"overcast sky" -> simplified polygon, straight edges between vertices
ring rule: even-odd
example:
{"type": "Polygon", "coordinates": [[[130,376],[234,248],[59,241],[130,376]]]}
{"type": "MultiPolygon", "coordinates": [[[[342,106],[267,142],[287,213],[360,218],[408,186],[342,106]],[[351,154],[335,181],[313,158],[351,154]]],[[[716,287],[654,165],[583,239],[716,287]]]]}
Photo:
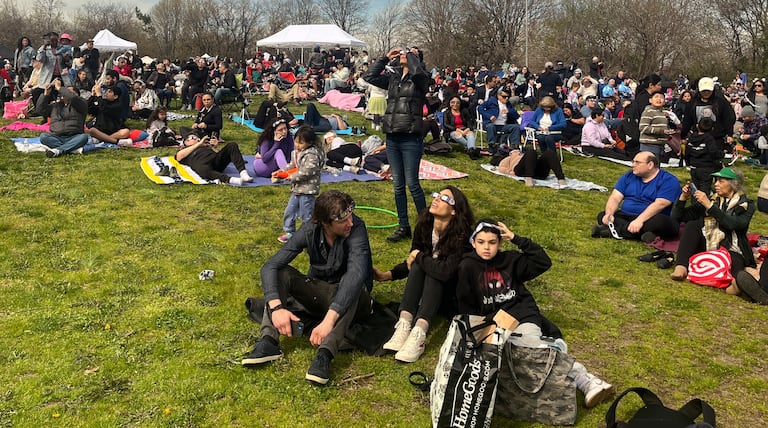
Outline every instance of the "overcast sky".
{"type": "MultiPolygon", "coordinates": [[[[129,0],[119,3],[129,5],[133,8],[133,6],[137,6],[146,14],[152,6],[158,2],[158,0],[129,0]]],[[[66,6],[65,9],[67,13],[72,13],[76,12],[79,7],[94,0],[63,0],[66,6]]]]}

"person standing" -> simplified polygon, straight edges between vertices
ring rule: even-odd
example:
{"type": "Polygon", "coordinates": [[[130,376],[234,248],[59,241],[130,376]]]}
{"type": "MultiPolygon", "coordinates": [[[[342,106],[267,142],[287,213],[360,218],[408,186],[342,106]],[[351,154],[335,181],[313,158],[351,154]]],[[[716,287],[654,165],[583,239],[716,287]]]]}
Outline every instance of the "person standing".
{"type": "Polygon", "coordinates": [[[418,213],[426,208],[425,195],[418,178],[419,167],[423,151],[423,131],[422,108],[426,101],[426,96],[431,80],[423,64],[418,47],[408,50],[394,49],[375,61],[363,77],[370,84],[388,90],[387,106],[383,121],[383,131],[387,136],[386,140],[387,154],[390,164],[399,226],[392,235],[387,238],[390,243],[412,238],[408,216],[407,198],[405,187],[409,189],[418,213]]]}
{"type": "Polygon", "coordinates": [[[30,44],[29,37],[23,36],[19,39],[16,51],[14,53],[14,69],[18,76],[18,87],[22,88],[31,76],[32,70],[32,62],[36,56],[36,51],[30,44]]]}
{"type": "Polygon", "coordinates": [[[81,55],[84,59],[84,67],[87,71],[90,78],[96,80],[98,76],[98,73],[100,65],[99,57],[100,55],[98,49],[94,47],[94,39],[88,39],[86,43],[86,48],[81,53],[81,55]]]}

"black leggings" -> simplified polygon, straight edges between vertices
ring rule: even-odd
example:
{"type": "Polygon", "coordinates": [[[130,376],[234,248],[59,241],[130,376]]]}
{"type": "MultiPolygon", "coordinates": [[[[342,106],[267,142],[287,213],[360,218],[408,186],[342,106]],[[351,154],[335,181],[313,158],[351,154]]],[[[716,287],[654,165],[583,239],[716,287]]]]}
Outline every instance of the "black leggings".
{"type": "Polygon", "coordinates": [[[230,162],[233,163],[237,170],[241,171],[245,170],[245,165],[243,157],[237,143],[228,143],[215,155],[217,156],[208,162],[202,163],[190,164],[190,167],[201,177],[208,180],[218,179],[223,183],[229,183],[230,177],[223,172],[230,162]]]}
{"type": "MultiPolygon", "coordinates": [[[[703,219],[695,219],[687,222],[680,239],[677,256],[677,265],[688,267],[688,262],[691,256],[701,252],[706,251],[706,241],[701,230],[703,226],[703,219]]],[[[729,250],[732,262],[731,267],[731,272],[734,276],[739,272],[745,269],[746,265],[744,257],[740,254],[729,250]]]]}
{"type": "Polygon", "coordinates": [[[344,159],[345,157],[354,158],[362,156],[362,151],[360,147],[353,143],[344,144],[336,149],[329,151],[326,155],[327,159],[326,164],[332,167],[341,168],[345,166],[344,159]]]}
{"type": "Polygon", "coordinates": [[[558,179],[564,179],[565,177],[556,152],[549,150],[544,151],[539,157],[534,149],[530,149],[525,150],[521,159],[514,169],[515,176],[522,177],[532,177],[536,179],[546,179],[551,170],[558,179]]]}
{"type": "Polygon", "coordinates": [[[455,284],[441,282],[426,274],[421,267],[417,263],[413,263],[408,276],[402,301],[399,309],[414,315],[414,320],[423,319],[429,322],[438,312],[447,317],[453,316],[457,311],[457,306],[455,296],[455,284]]]}

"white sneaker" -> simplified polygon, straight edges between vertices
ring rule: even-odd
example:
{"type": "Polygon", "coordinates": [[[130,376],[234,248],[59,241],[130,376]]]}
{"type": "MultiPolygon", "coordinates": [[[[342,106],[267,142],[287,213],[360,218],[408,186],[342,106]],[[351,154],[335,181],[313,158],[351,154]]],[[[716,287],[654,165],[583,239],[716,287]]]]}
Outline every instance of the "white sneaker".
{"type": "Polygon", "coordinates": [[[132,139],[128,138],[123,138],[125,139],[119,139],[117,143],[118,146],[121,147],[132,147],[133,143],[132,139]]]}
{"type": "Polygon", "coordinates": [[[240,172],[240,178],[241,178],[243,182],[253,182],[254,178],[250,176],[246,170],[244,170],[240,172]]]}
{"type": "Polygon", "coordinates": [[[594,376],[585,387],[585,407],[591,408],[602,402],[612,394],[615,388],[610,384],[594,376]]]}
{"type": "Polygon", "coordinates": [[[425,344],[426,334],[420,326],[416,326],[411,331],[405,343],[400,350],[396,353],[395,358],[398,361],[407,363],[411,363],[417,361],[423,353],[425,348],[425,344]]]}
{"type": "Polygon", "coordinates": [[[394,352],[400,351],[404,344],[408,338],[411,331],[411,323],[402,318],[400,318],[395,326],[395,330],[391,338],[383,346],[383,350],[396,351],[394,352]]]}
{"type": "Polygon", "coordinates": [[[230,177],[229,182],[229,184],[237,186],[241,186],[243,183],[243,182],[242,178],[236,177],[230,177]]]}

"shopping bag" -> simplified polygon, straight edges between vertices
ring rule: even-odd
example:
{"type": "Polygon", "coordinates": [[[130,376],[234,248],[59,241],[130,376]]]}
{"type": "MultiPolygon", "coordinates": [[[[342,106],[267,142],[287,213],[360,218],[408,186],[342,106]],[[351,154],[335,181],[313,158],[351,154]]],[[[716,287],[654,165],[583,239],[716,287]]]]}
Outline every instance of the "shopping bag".
{"type": "Polygon", "coordinates": [[[498,373],[501,363],[503,342],[495,331],[495,323],[482,317],[466,315],[457,315],[452,321],[446,338],[441,348],[434,378],[430,388],[430,398],[433,427],[489,427],[492,419],[497,387],[498,373]]]}

